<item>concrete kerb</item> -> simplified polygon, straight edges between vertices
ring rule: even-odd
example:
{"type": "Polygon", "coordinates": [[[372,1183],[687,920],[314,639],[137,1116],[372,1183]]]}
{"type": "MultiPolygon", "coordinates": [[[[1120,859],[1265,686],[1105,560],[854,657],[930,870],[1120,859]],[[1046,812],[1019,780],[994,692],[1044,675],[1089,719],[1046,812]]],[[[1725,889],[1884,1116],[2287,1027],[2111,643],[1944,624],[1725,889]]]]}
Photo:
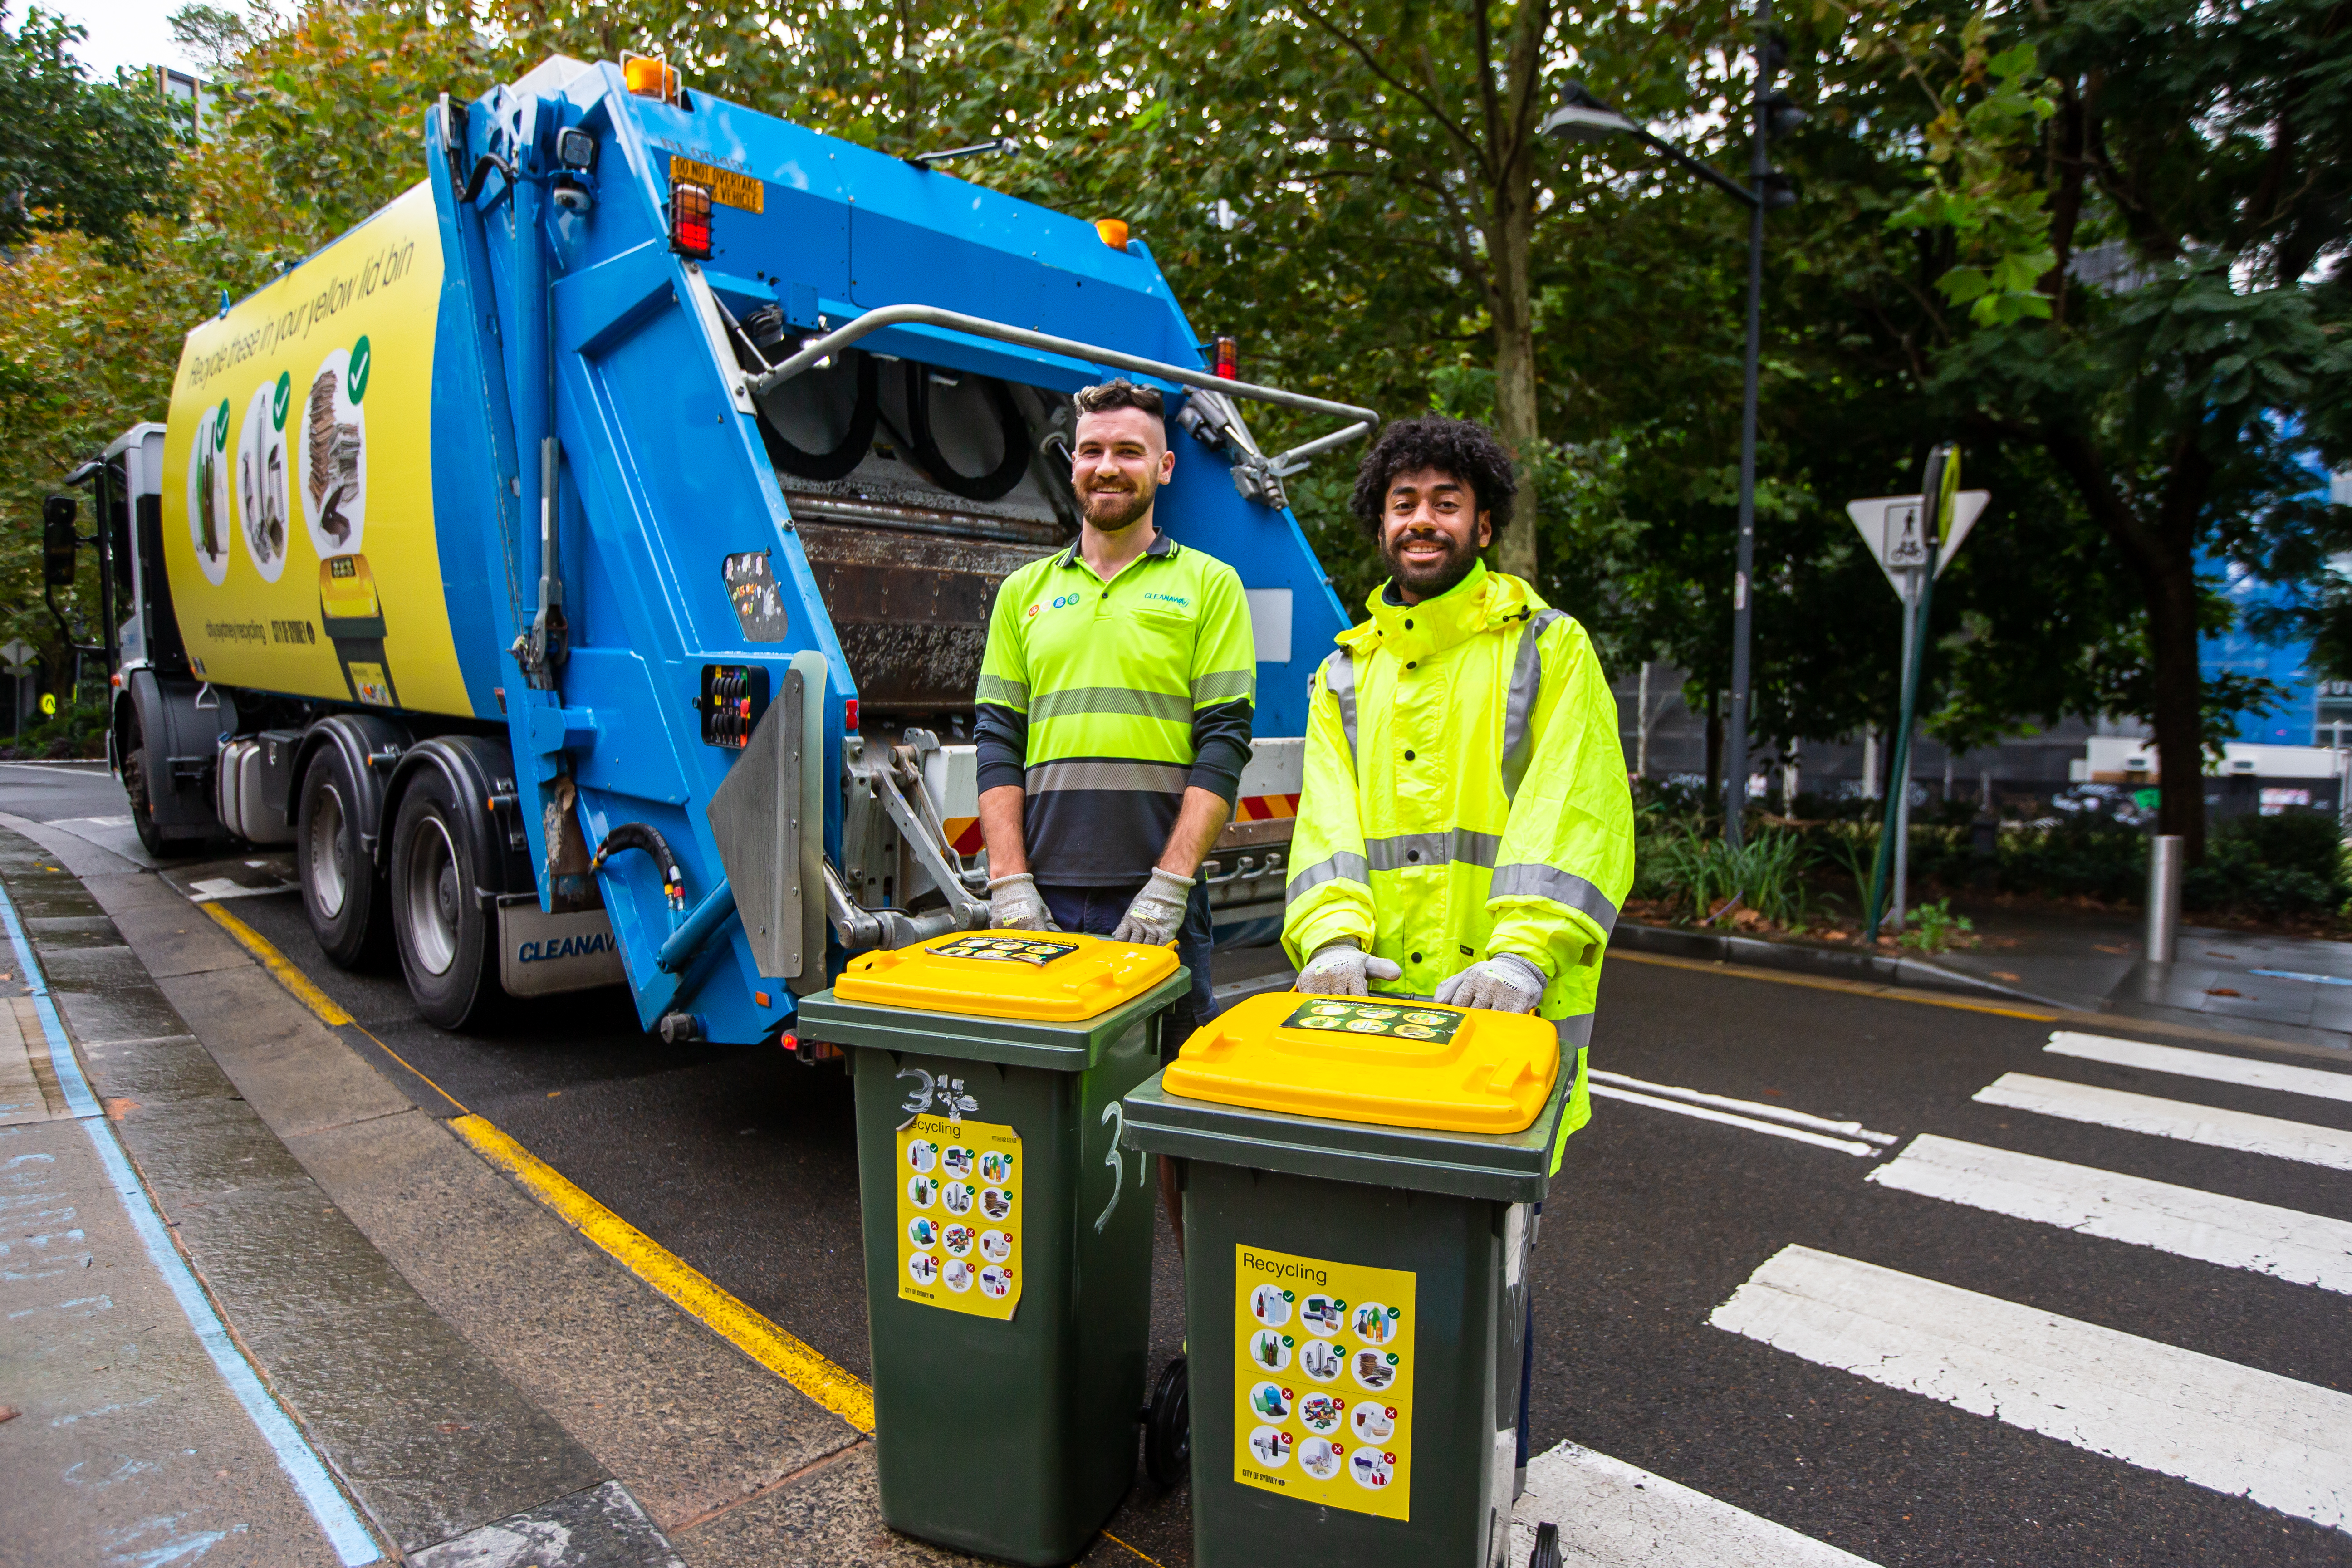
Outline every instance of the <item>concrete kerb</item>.
{"type": "Polygon", "coordinates": [[[1621,950],[1705,962],[1734,963],[1866,984],[1934,989],[2067,1011],[2075,1010],[2075,1004],[2000,984],[1912,957],[1773,942],[1753,938],[1657,927],[1620,920],[1612,933],[1611,945],[1621,950]]]}

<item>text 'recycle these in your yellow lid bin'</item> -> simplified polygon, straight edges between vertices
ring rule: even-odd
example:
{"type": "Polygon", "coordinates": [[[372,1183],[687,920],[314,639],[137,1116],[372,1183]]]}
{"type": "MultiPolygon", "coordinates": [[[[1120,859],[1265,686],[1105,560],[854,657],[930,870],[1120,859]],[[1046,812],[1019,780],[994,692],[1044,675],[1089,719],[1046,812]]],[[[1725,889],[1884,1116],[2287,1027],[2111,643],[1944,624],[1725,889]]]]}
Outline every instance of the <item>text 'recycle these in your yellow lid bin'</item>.
{"type": "Polygon", "coordinates": [[[1024,1270],[1020,1237],[1024,1222],[1022,1141],[1010,1126],[918,1115],[898,1131],[898,1298],[957,1312],[1010,1321],[1019,1305],[1024,1270]]]}
{"type": "Polygon", "coordinates": [[[1414,1273],[1318,1259],[1235,1245],[1234,1476],[1235,1482],[1329,1507],[1402,1521],[1409,1520],[1416,1303],[1414,1273]]]}

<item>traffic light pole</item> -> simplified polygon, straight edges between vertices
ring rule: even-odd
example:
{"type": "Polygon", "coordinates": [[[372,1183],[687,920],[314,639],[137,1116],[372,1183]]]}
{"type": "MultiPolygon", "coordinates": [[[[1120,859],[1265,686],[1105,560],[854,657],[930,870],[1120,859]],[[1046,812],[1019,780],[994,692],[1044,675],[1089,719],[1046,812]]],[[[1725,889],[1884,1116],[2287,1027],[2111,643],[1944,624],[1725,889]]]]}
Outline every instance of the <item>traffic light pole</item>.
{"type": "Polygon", "coordinates": [[[1771,0],[1758,0],[1756,17],[1758,37],[1750,168],[1748,265],[1735,576],[1728,731],[1725,750],[1725,842],[1734,850],[1742,845],[1748,772],[1754,545],[1755,538],[1754,501],[1760,349],[1760,322],[1766,176],[1769,171],[1768,122],[1777,54],[1769,37],[1771,0]]]}

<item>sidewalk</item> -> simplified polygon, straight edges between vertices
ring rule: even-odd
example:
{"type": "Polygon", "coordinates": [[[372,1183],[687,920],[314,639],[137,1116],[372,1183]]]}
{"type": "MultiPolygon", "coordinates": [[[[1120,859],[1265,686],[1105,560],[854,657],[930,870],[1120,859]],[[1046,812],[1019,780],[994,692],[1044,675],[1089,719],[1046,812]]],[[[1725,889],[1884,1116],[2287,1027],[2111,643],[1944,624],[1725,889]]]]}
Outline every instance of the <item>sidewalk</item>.
{"type": "Polygon", "coordinates": [[[2135,913],[1960,899],[1952,905],[1974,923],[1975,945],[1935,954],[1737,935],[1620,921],[1612,945],[1623,952],[1760,966],[1829,978],[1966,992],[2079,1014],[2105,1014],[2352,1054],[2352,942],[2183,925],[2170,965],[2146,962],[2142,922],[2135,913]]]}
{"type": "Polygon", "coordinates": [[[1979,946],[1937,956],[1944,968],[2032,994],[2074,1009],[2219,1029],[2286,1042],[2352,1051],[2352,942],[2184,924],[2178,934],[2172,964],[2146,961],[2143,923],[2136,914],[2083,910],[2024,910],[1954,901],[1976,922],[1979,946]]]}
{"type": "Polygon", "coordinates": [[[259,1564],[370,1563],[385,1556],[316,1454],[259,1379],[180,1255],[63,1036],[54,1001],[34,966],[26,924],[58,930],[61,917],[31,900],[28,919],[0,899],[0,1459],[11,1479],[0,1491],[0,1556],[28,1563],[194,1562],[226,1542],[233,1561],[259,1564]]]}

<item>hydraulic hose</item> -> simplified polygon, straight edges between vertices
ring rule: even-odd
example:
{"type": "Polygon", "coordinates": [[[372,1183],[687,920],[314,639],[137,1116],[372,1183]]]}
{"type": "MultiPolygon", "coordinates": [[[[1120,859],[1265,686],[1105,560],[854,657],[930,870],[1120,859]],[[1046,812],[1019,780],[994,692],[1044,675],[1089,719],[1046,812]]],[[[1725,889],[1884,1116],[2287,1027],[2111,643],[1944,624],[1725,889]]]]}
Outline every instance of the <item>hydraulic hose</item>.
{"type": "Polygon", "coordinates": [[[663,879],[663,891],[673,911],[684,910],[684,880],[676,858],[659,831],[648,824],[628,823],[613,827],[595,851],[589,869],[593,873],[600,869],[613,854],[631,849],[642,850],[654,859],[663,879]]]}

